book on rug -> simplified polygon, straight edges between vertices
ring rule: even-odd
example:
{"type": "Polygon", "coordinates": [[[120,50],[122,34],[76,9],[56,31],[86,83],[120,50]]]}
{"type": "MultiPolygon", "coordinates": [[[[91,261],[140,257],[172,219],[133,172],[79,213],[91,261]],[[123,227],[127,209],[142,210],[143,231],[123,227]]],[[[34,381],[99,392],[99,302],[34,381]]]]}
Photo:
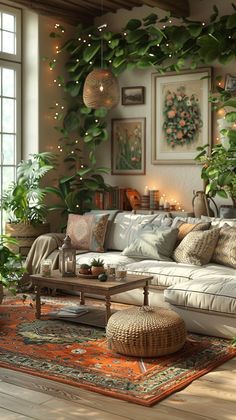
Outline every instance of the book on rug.
{"type": "Polygon", "coordinates": [[[76,306],[72,307],[70,306],[65,306],[64,308],[60,309],[57,311],[50,312],[48,315],[51,317],[69,317],[71,318],[80,316],[85,314],[89,312],[89,310],[87,309],[76,306]]]}

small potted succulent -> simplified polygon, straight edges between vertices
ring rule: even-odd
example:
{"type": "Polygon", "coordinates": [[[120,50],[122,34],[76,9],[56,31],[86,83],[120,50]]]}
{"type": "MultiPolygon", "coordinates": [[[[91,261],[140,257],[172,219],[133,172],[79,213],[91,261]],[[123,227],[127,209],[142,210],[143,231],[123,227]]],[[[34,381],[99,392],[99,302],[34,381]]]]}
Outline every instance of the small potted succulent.
{"type": "Polygon", "coordinates": [[[94,258],[91,262],[91,273],[96,276],[99,276],[99,274],[104,273],[105,273],[104,262],[105,261],[99,258],[98,259],[94,258]]]}

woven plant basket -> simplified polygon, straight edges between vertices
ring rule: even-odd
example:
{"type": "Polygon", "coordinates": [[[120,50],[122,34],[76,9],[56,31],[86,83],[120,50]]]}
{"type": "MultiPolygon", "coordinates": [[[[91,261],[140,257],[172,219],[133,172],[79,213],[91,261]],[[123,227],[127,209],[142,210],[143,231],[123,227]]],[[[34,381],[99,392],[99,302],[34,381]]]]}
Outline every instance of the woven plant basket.
{"type": "Polygon", "coordinates": [[[19,253],[23,256],[27,256],[28,253],[34,241],[37,237],[50,231],[50,227],[49,223],[45,223],[34,226],[30,224],[20,223],[6,223],[5,228],[5,233],[16,239],[19,245],[9,245],[9,249],[15,253],[19,253]]]}
{"type": "Polygon", "coordinates": [[[173,353],[181,349],[186,339],[186,329],[184,321],[178,314],[171,310],[160,308],[152,308],[147,306],[136,308],[131,308],[126,310],[118,311],[110,317],[107,325],[106,334],[109,349],[115,352],[130,356],[147,357],[153,357],[165,355],[173,353]]]}

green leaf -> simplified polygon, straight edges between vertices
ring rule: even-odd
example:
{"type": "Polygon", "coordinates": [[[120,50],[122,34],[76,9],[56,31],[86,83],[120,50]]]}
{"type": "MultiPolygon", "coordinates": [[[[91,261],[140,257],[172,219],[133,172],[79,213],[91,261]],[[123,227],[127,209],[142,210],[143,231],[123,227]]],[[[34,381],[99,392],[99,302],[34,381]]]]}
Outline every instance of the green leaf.
{"type": "Polygon", "coordinates": [[[93,191],[97,190],[98,186],[99,188],[99,184],[95,181],[97,180],[90,179],[86,179],[85,178],[84,183],[86,187],[87,188],[91,190],[95,190],[93,191]]]}
{"type": "Polygon", "coordinates": [[[165,36],[163,32],[157,27],[151,26],[153,27],[148,28],[148,30],[149,34],[153,36],[155,38],[155,42],[158,44],[160,44],[164,36],[165,36]]]}
{"type": "Polygon", "coordinates": [[[221,189],[222,190],[218,190],[216,193],[217,195],[223,198],[228,198],[228,195],[225,190],[221,189]]]}
{"type": "Polygon", "coordinates": [[[65,90],[70,93],[71,96],[74,97],[78,96],[79,93],[81,88],[81,84],[79,83],[77,83],[73,81],[69,81],[69,83],[68,81],[65,87],[65,90]]]}
{"type": "Polygon", "coordinates": [[[80,109],[80,113],[83,115],[89,115],[91,113],[92,109],[92,108],[84,106],[83,105],[80,109]]]}
{"type": "Polygon", "coordinates": [[[112,39],[109,43],[109,47],[112,49],[114,49],[118,46],[120,41],[118,40],[120,39],[112,39]]]}
{"type": "Polygon", "coordinates": [[[225,115],[225,119],[229,122],[236,122],[236,111],[234,112],[230,112],[225,115]]]}
{"type": "Polygon", "coordinates": [[[157,14],[151,13],[151,14],[144,18],[143,17],[144,26],[148,26],[152,24],[155,24],[157,22],[158,16],[157,14]]]}
{"type": "Polygon", "coordinates": [[[231,107],[236,108],[236,100],[232,99],[230,99],[226,101],[222,104],[222,107],[226,107],[227,106],[231,107]]]}
{"type": "Polygon", "coordinates": [[[228,130],[227,134],[230,140],[234,142],[236,142],[236,130],[228,130]]]}
{"type": "Polygon", "coordinates": [[[186,28],[182,27],[176,27],[172,32],[170,38],[175,48],[179,49],[182,48],[185,43],[190,39],[190,35],[186,28]]]}
{"type": "Polygon", "coordinates": [[[190,24],[188,27],[189,32],[192,37],[195,38],[199,37],[199,36],[201,33],[203,28],[201,24],[190,24]]]}
{"type": "Polygon", "coordinates": [[[123,56],[119,57],[117,57],[113,60],[113,64],[112,62],[114,68],[117,68],[121,66],[126,60],[127,59],[123,56]]]}
{"type": "Polygon", "coordinates": [[[89,134],[90,135],[86,135],[84,138],[84,142],[87,143],[91,142],[94,138],[93,135],[89,134]]]}
{"type": "Polygon", "coordinates": [[[100,49],[101,47],[100,43],[96,43],[94,44],[93,44],[89,47],[88,47],[84,50],[83,57],[85,61],[86,62],[88,63],[97,53],[100,49]]]}
{"type": "Polygon", "coordinates": [[[134,43],[142,39],[142,38],[147,37],[147,34],[145,30],[143,29],[138,29],[131,32],[127,35],[127,42],[130,43],[134,43]]]}
{"type": "Polygon", "coordinates": [[[228,17],[226,23],[226,28],[229,29],[234,29],[236,26],[236,13],[233,14],[229,16],[228,17]]]}
{"type": "Polygon", "coordinates": [[[140,26],[141,28],[142,22],[140,20],[136,19],[130,19],[127,24],[125,28],[126,30],[130,30],[132,31],[139,28],[140,26]]]}
{"type": "Polygon", "coordinates": [[[105,107],[101,107],[101,108],[96,109],[94,113],[95,117],[101,118],[105,118],[108,112],[108,111],[105,107]]]}
{"type": "Polygon", "coordinates": [[[74,111],[71,111],[65,116],[64,121],[64,128],[69,132],[74,131],[79,127],[80,121],[78,115],[78,113],[74,111]]]}
{"type": "Polygon", "coordinates": [[[76,173],[80,176],[84,176],[88,174],[89,172],[90,174],[92,170],[90,169],[92,168],[87,167],[89,168],[83,168],[81,169],[76,173]]]}
{"type": "Polygon", "coordinates": [[[210,34],[208,35],[204,35],[198,38],[197,40],[197,44],[200,48],[199,52],[206,62],[210,62],[215,60],[218,57],[219,53],[219,41],[214,37],[210,34]]]}

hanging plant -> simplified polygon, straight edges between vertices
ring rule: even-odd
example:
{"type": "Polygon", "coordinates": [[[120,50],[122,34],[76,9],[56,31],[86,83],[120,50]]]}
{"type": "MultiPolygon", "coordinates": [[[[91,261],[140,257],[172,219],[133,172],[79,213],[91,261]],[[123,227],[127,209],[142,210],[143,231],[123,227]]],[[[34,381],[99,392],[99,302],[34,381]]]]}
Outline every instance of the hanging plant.
{"type": "MultiPolygon", "coordinates": [[[[121,32],[112,32],[107,30],[99,31],[97,27],[84,28],[79,24],[75,29],[75,36],[66,42],[58,51],[67,53],[69,58],[66,64],[67,77],[65,81],[60,75],[55,79],[67,94],[67,98],[72,105],[62,117],[60,113],[55,118],[62,121],[62,126],[56,128],[61,134],[60,142],[69,150],[73,145],[75,136],[85,143],[89,153],[89,158],[92,166],[96,164],[96,148],[102,143],[107,141],[108,137],[105,119],[107,110],[98,110],[86,109],[82,99],[83,87],[86,76],[95,68],[101,68],[101,40],[103,47],[103,67],[111,69],[117,77],[125,70],[152,68],[155,72],[164,73],[168,71],[179,71],[187,66],[193,69],[204,64],[208,65],[216,60],[225,65],[235,58],[236,54],[235,42],[236,14],[236,6],[232,4],[233,11],[231,15],[219,16],[219,12],[216,6],[213,7],[213,12],[208,23],[179,18],[174,18],[177,23],[173,25],[171,14],[159,20],[157,15],[153,13],[141,20],[137,19],[130,19],[121,32]]],[[[175,147],[180,139],[182,144],[194,141],[201,124],[201,116],[194,97],[187,99],[185,104],[186,112],[190,110],[186,102],[191,101],[191,136],[189,137],[181,130],[182,135],[181,139],[170,136],[168,141],[175,147]]],[[[62,37],[65,30],[60,25],[56,25],[56,30],[50,34],[51,38],[62,37]]],[[[51,58],[49,64],[51,68],[55,69],[57,59],[51,58]]],[[[77,156],[76,150],[73,157],[76,161],[77,156]]]]}

